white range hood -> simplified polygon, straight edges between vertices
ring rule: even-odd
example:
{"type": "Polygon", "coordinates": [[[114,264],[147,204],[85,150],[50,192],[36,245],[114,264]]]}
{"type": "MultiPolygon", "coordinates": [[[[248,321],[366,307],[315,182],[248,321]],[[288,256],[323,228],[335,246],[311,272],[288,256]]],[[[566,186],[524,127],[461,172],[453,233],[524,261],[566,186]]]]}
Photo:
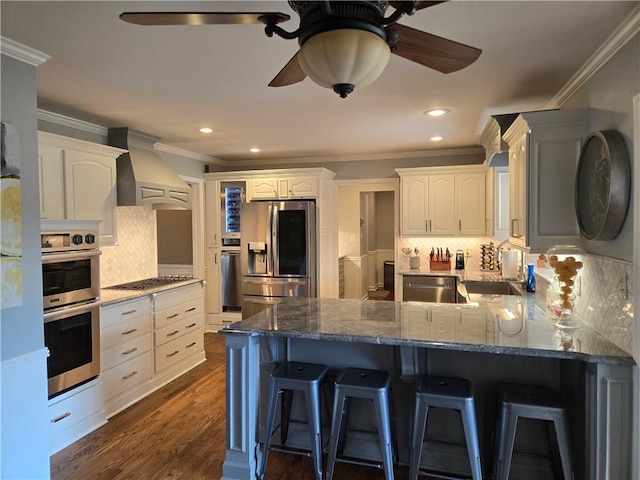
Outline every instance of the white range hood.
{"type": "Polygon", "coordinates": [[[108,140],[110,145],[129,150],[117,158],[117,197],[119,206],[134,206],[153,205],[157,207],[166,206],[190,208],[190,188],[164,160],[162,160],[154,150],[153,145],[160,139],[125,127],[108,129],[108,140]]]}

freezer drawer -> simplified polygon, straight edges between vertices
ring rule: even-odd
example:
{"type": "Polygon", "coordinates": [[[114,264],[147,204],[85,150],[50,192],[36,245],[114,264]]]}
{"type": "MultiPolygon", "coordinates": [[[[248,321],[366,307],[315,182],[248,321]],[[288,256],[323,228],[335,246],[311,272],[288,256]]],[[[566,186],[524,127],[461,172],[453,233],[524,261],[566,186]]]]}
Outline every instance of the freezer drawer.
{"type": "Polygon", "coordinates": [[[405,275],[403,278],[403,301],[416,301],[440,303],[456,303],[457,299],[456,277],[438,276],[421,276],[405,275]]]}
{"type": "Polygon", "coordinates": [[[243,296],[250,295],[254,296],[277,297],[286,297],[290,296],[303,297],[311,297],[309,287],[309,279],[305,278],[291,278],[273,277],[269,278],[263,277],[242,277],[242,292],[243,296]]]}

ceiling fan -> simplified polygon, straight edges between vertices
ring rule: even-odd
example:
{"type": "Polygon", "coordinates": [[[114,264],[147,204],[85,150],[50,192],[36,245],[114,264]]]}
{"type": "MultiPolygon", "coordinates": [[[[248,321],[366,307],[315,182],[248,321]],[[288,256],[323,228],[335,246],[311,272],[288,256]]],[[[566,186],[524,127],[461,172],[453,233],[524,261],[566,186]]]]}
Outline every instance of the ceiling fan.
{"type": "Polygon", "coordinates": [[[377,1],[288,1],[289,5],[300,17],[299,28],[289,33],[278,25],[292,18],[288,14],[275,12],[125,12],[119,16],[125,22],[148,26],[230,24],[264,24],[266,36],[271,37],[275,34],[285,39],[298,39],[299,50],[269,84],[272,88],[299,83],[308,76],[317,84],[334,90],[343,99],[356,88],[372,83],[384,70],[392,53],[443,73],[451,73],[467,67],[477,59],[482,51],[476,48],[408,27],[397,23],[403,15],[413,15],[416,11],[439,4],[445,1],[377,1]],[[385,17],[388,6],[394,9],[390,15],[385,17]]]}

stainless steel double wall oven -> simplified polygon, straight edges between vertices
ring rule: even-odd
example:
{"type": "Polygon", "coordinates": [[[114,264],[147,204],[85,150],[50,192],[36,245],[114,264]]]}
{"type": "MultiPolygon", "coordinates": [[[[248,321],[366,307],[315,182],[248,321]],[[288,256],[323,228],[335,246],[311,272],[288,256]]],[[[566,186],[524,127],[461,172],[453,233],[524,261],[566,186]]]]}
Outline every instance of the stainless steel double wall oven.
{"type": "Polygon", "coordinates": [[[41,237],[42,257],[43,299],[45,345],[50,353],[47,360],[48,392],[50,398],[96,377],[100,372],[100,285],[99,264],[100,252],[98,245],[97,223],[94,230],[91,224],[86,226],[78,223],[50,222],[43,221],[41,237]]]}

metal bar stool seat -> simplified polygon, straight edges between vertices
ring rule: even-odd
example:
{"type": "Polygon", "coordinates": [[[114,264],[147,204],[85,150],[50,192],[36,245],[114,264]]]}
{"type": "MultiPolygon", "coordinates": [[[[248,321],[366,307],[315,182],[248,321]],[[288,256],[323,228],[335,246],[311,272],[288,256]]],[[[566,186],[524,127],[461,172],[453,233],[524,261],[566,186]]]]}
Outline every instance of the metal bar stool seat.
{"type": "Polygon", "coordinates": [[[334,404],[332,419],[331,434],[329,444],[326,480],[332,480],[336,461],[376,467],[384,470],[386,480],[393,480],[394,476],[393,468],[394,456],[392,426],[390,408],[390,375],[387,371],[356,368],[346,368],[340,372],[335,381],[334,404]],[[360,461],[342,456],[346,440],[351,398],[359,398],[372,400],[375,413],[382,459],[382,464],[370,462],[360,461]]]}
{"type": "MultiPolygon", "coordinates": [[[[409,480],[416,480],[420,472],[419,468],[421,459],[424,436],[427,423],[428,411],[429,407],[445,408],[459,411],[461,416],[471,471],[473,480],[482,480],[479,442],[478,437],[474,398],[470,381],[460,378],[427,375],[423,375],[419,378],[416,391],[415,411],[411,442],[410,467],[409,480]]],[[[433,475],[438,475],[438,472],[424,472],[433,475]]]]}
{"type": "MultiPolygon", "coordinates": [[[[501,384],[498,389],[498,413],[494,451],[494,472],[496,480],[507,480],[510,472],[518,418],[527,418],[547,421],[550,448],[553,448],[554,438],[552,429],[555,429],[555,434],[561,466],[562,474],[566,480],[571,480],[572,474],[569,436],[568,413],[558,393],[549,387],[509,384],[501,384]]],[[[559,470],[554,461],[554,470],[559,470]]]]}
{"type": "Polygon", "coordinates": [[[321,410],[320,389],[321,383],[327,374],[328,368],[324,365],[296,362],[289,362],[281,365],[272,372],[270,382],[270,391],[268,403],[263,455],[258,474],[260,479],[264,478],[269,451],[276,448],[271,446],[277,404],[280,397],[281,415],[280,433],[282,446],[287,440],[290,420],[291,406],[294,391],[303,392],[305,396],[308,425],[311,442],[311,452],[307,452],[280,448],[277,450],[292,453],[313,456],[316,479],[322,480],[321,410]]]}

